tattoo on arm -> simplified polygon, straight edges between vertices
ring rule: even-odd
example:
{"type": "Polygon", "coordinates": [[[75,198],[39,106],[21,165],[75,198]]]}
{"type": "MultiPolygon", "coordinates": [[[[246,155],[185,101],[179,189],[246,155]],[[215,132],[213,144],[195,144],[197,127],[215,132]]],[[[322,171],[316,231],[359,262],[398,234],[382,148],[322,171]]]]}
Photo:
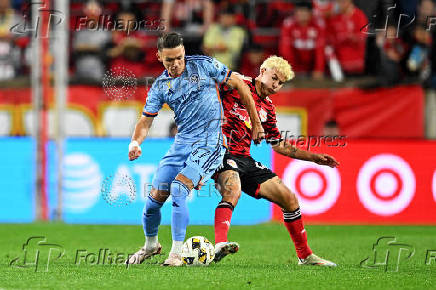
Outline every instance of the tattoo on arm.
{"type": "Polygon", "coordinates": [[[296,147],[292,145],[290,145],[290,146],[289,150],[290,148],[289,155],[290,157],[294,158],[297,151],[298,150],[297,147],[296,147]]]}

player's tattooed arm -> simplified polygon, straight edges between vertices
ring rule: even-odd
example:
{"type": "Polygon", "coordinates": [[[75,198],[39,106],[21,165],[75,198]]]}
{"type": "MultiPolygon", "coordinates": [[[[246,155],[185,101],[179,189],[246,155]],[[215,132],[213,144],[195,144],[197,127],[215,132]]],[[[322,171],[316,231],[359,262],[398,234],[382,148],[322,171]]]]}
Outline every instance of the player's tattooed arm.
{"type": "Polygon", "coordinates": [[[227,84],[238,90],[241,102],[244,106],[248,112],[252,125],[252,137],[255,143],[260,143],[261,140],[265,138],[265,133],[261,124],[255,105],[255,103],[252,97],[251,92],[247,84],[240,78],[232,73],[230,77],[227,82],[227,84]]]}
{"type": "Polygon", "coordinates": [[[281,143],[272,147],[274,151],[282,155],[290,157],[296,159],[307,161],[311,161],[320,165],[325,165],[333,168],[339,165],[335,158],[329,155],[325,154],[319,154],[313,153],[309,151],[302,150],[298,148],[294,145],[288,143],[283,140],[281,143]]]}
{"type": "MultiPolygon", "coordinates": [[[[306,157],[304,156],[298,156],[297,152],[302,150],[299,149],[295,146],[286,142],[285,140],[284,140],[279,143],[273,146],[272,147],[274,151],[284,156],[285,156],[297,159],[301,159],[301,158],[298,157],[306,157]]],[[[311,161],[309,159],[302,159],[303,160],[311,161]]]]}

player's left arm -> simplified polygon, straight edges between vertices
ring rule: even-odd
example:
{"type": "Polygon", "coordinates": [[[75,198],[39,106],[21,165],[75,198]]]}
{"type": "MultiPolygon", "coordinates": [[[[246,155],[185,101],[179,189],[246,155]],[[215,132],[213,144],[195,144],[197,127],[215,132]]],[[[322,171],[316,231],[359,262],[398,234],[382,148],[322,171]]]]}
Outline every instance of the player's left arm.
{"type": "Polygon", "coordinates": [[[279,154],[292,158],[306,161],[310,161],[316,163],[320,165],[325,165],[333,168],[338,166],[339,164],[334,157],[326,154],[318,154],[308,151],[302,150],[298,148],[294,145],[290,144],[284,140],[277,144],[272,146],[273,150],[279,154]]]}
{"type": "Polygon", "coordinates": [[[281,134],[277,127],[277,122],[275,110],[274,105],[268,112],[267,118],[267,122],[265,124],[267,134],[266,136],[267,142],[271,144],[274,151],[282,155],[292,158],[307,161],[311,161],[318,164],[328,166],[333,168],[339,165],[335,158],[326,154],[319,154],[313,153],[309,151],[301,150],[297,147],[287,142],[286,140],[282,139],[281,134]]]}

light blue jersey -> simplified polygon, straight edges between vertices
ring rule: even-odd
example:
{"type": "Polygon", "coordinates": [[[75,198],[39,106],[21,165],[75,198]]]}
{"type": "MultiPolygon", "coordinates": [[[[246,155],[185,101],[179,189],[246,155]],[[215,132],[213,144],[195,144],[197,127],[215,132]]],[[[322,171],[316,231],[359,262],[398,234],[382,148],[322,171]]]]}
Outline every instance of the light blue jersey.
{"type": "MultiPolygon", "coordinates": [[[[214,59],[204,56],[186,56],[185,61],[186,67],[182,74],[175,78],[170,77],[166,71],[156,79],[148,94],[143,115],[150,117],[156,116],[165,102],[175,113],[175,120],[178,128],[178,132],[174,143],[161,161],[153,179],[152,186],[156,189],[170,192],[172,200],[172,220],[171,225],[173,241],[183,242],[184,240],[189,219],[188,209],[186,205],[186,198],[190,191],[183,183],[175,179],[178,173],[190,179],[195,187],[208,180],[221,164],[225,151],[225,138],[221,130],[221,125],[223,117],[223,111],[218,88],[221,83],[226,81],[232,73],[226,66],[214,59]]],[[[143,214],[143,223],[145,235],[149,237],[156,236],[161,219],[160,210],[162,203],[149,196],[146,201],[143,214]]]]}
{"type": "Polygon", "coordinates": [[[175,142],[178,143],[191,144],[199,142],[215,143],[219,142],[223,143],[225,138],[221,130],[221,124],[223,117],[223,112],[218,89],[220,84],[226,81],[231,74],[231,72],[225,65],[214,59],[206,56],[185,56],[186,68],[179,77],[173,78],[165,71],[156,79],[148,94],[143,113],[146,116],[156,116],[164,103],[168,104],[171,109],[175,112],[175,119],[178,129],[175,142]]]}

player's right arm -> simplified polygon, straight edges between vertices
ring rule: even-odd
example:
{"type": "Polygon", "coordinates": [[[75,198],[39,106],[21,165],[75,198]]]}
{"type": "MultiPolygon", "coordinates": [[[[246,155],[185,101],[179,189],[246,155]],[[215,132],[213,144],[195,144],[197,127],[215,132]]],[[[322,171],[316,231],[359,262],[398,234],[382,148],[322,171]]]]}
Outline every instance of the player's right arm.
{"type": "Polygon", "coordinates": [[[158,112],[162,107],[163,103],[164,103],[162,95],[159,89],[158,81],[155,81],[152,86],[148,93],[145,106],[144,107],[141,118],[137,121],[131,141],[129,145],[129,160],[132,161],[138,158],[141,154],[141,148],[140,146],[147,136],[151,127],[154,117],[158,116],[158,112]]]}
{"type": "Polygon", "coordinates": [[[134,131],[130,144],[129,145],[129,160],[132,161],[136,159],[140,156],[141,156],[142,151],[141,150],[140,144],[144,141],[148,134],[154,119],[154,117],[148,117],[144,115],[137,121],[134,131]]]}

